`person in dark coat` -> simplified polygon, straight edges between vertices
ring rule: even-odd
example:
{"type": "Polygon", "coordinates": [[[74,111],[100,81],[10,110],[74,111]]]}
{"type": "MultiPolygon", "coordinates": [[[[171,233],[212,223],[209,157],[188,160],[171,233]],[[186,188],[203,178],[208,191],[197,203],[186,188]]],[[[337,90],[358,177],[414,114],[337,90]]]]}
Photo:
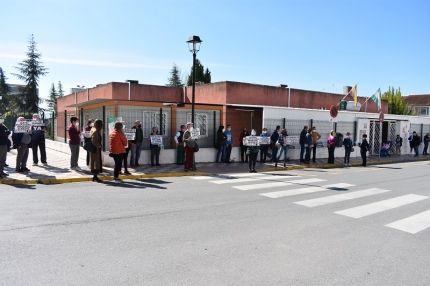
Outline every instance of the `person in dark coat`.
{"type": "Polygon", "coordinates": [[[363,133],[362,142],[357,145],[360,147],[360,151],[363,163],[360,165],[365,167],[367,163],[367,152],[369,148],[369,144],[367,140],[367,135],[363,133]]]}
{"type": "Polygon", "coordinates": [[[216,157],[216,163],[224,163],[225,161],[226,143],[227,137],[224,133],[224,126],[222,125],[220,125],[218,130],[217,133],[217,137],[218,151],[216,157]],[[221,159],[220,157],[221,155],[221,159]]]}
{"type": "Polygon", "coordinates": [[[4,168],[5,156],[6,156],[8,147],[7,146],[9,140],[8,137],[10,133],[10,132],[7,127],[3,124],[4,120],[2,115],[0,113],[0,179],[4,178],[3,177],[3,176],[7,176],[9,175],[4,172],[4,168]]]}
{"type": "Polygon", "coordinates": [[[281,129],[279,125],[278,125],[274,131],[271,136],[272,154],[272,161],[273,163],[277,163],[277,159],[278,147],[277,148],[276,143],[278,140],[280,135],[280,131],[281,129]]]}
{"type": "Polygon", "coordinates": [[[243,138],[244,138],[250,135],[246,127],[244,127],[242,133],[240,133],[239,139],[240,143],[241,155],[241,160],[242,164],[243,162],[247,163],[248,161],[249,156],[247,153],[247,145],[246,147],[243,143],[243,138]],[[245,161],[244,159],[245,157],[245,161]]]}
{"type": "Polygon", "coordinates": [[[305,146],[306,142],[306,136],[308,132],[308,126],[304,126],[303,130],[301,131],[299,139],[299,143],[301,147],[300,154],[300,162],[305,162],[304,157],[305,152],[306,148],[305,146]]]}
{"type": "Polygon", "coordinates": [[[426,133],[425,137],[424,135],[424,144],[423,155],[429,155],[427,151],[428,150],[428,146],[430,141],[429,133],[426,133]]]}
{"type": "Polygon", "coordinates": [[[93,173],[93,178],[92,180],[97,182],[101,182],[101,180],[96,176],[101,172],[102,168],[102,161],[101,156],[102,138],[101,131],[103,127],[103,125],[102,120],[98,119],[94,121],[94,125],[92,128],[90,132],[90,139],[95,147],[96,148],[96,152],[92,153],[90,153],[90,165],[91,173],[93,173]]]}

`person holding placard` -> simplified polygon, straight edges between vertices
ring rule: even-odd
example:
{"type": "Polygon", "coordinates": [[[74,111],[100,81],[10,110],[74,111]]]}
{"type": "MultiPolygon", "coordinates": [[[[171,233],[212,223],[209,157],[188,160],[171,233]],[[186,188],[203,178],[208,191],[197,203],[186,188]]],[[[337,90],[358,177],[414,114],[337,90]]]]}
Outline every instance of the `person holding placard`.
{"type": "Polygon", "coordinates": [[[179,130],[174,137],[175,142],[177,146],[177,164],[179,165],[183,165],[185,160],[185,149],[183,139],[184,131],[185,133],[186,129],[185,125],[181,125],[179,130]]]}
{"type": "MultiPolygon", "coordinates": [[[[256,173],[255,167],[259,150],[258,142],[258,138],[255,145],[251,145],[247,146],[247,152],[246,152],[249,157],[249,172],[252,173],[256,173]]],[[[248,137],[256,137],[256,132],[253,128],[251,131],[251,136],[248,137]]],[[[254,138],[249,138],[252,139],[254,138]]],[[[247,140],[250,141],[252,140],[247,140]]]]}
{"type": "Polygon", "coordinates": [[[69,146],[71,151],[71,155],[70,164],[71,165],[70,169],[75,170],[78,168],[78,162],[80,147],[80,137],[79,122],[77,117],[71,117],[70,120],[71,123],[68,129],[69,139],[69,146]]]}
{"type": "Polygon", "coordinates": [[[194,140],[192,136],[193,127],[193,123],[188,121],[187,126],[187,131],[184,132],[183,139],[185,143],[185,158],[184,171],[187,172],[190,170],[194,171],[195,170],[194,165],[194,150],[195,144],[194,140]]]}
{"type": "MultiPolygon", "coordinates": [[[[269,145],[267,144],[260,144],[260,162],[262,163],[266,163],[266,159],[269,147],[269,145]]],[[[260,137],[265,138],[271,137],[271,135],[267,133],[267,128],[264,127],[260,136],[260,137]]]]}
{"type": "MultiPolygon", "coordinates": [[[[84,134],[84,143],[85,143],[90,140],[91,140],[91,136],[87,136],[91,134],[89,133],[94,125],[94,119],[89,119],[87,123],[87,125],[84,129],[85,133],[84,134]]],[[[86,165],[89,166],[90,158],[90,152],[87,151],[86,161],[86,165]]]]}
{"type": "Polygon", "coordinates": [[[21,125],[24,125],[26,121],[24,117],[19,117],[16,122],[15,131],[12,136],[13,142],[13,148],[17,149],[16,165],[15,172],[26,172],[31,171],[26,167],[27,163],[29,150],[29,145],[31,142],[31,137],[28,132],[27,134],[28,128],[26,132],[22,132],[21,128],[22,129],[21,125]]]}
{"type": "Polygon", "coordinates": [[[159,131],[157,126],[155,126],[152,128],[152,132],[149,137],[150,142],[151,160],[151,166],[162,166],[159,164],[160,146],[162,144],[157,144],[159,143],[155,140],[161,139],[159,137],[159,131]],[[154,162],[154,158],[155,160],[155,165],[154,162]]]}
{"type": "Polygon", "coordinates": [[[38,148],[39,148],[41,156],[41,161],[44,166],[48,165],[47,164],[46,152],[45,139],[45,134],[47,131],[44,124],[40,119],[39,115],[37,114],[33,114],[32,127],[30,132],[28,133],[30,134],[32,138],[31,143],[33,154],[33,166],[39,165],[38,164],[38,148]]]}

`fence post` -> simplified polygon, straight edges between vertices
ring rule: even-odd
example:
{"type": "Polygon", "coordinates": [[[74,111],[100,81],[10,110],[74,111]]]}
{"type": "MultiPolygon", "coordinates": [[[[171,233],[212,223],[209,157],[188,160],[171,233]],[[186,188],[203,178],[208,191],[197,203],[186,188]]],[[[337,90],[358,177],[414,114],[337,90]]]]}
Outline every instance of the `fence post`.
{"type": "Polygon", "coordinates": [[[311,119],[310,127],[312,130],[313,126],[313,119],[311,119]]]}
{"type": "Polygon", "coordinates": [[[213,133],[214,141],[214,145],[215,147],[216,139],[216,111],[213,111],[213,133]]]}
{"type": "Polygon", "coordinates": [[[52,125],[51,123],[52,129],[52,140],[55,141],[55,128],[54,130],[55,126],[55,113],[53,110],[52,115],[52,125]]]}
{"type": "MultiPolygon", "coordinates": [[[[81,130],[85,129],[83,127],[84,122],[83,121],[83,108],[81,108],[80,112],[80,116],[79,120],[80,124],[80,130],[81,130]]],[[[84,146],[84,144],[85,143],[81,142],[81,146],[84,146]]]]}
{"type": "Polygon", "coordinates": [[[162,126],[163,126],[162,119],[162,108],[160,108],[160,115],[159,113],[160,120],[160,124],[159,128],[160,132],[160,135],[163,135],[163,131],[162,126]]]}
{"type": "Polygon", "coordinates": [[[285,129],[286,125],[286,118],[283,118],[283,129],[285,129]]]}
{"type": "Polygon", "coordinates": [[[105,107],[104,105],[102,111],[102,115],[104,123],[104,124],[106,128],[103,128],[103,135],[102,139],[103,145],[102,143],[103,148],[103,152],[107,151],[106,150],[105,144],[106,142],[105,143],[106,133],[106,129],[108,126],[108,121],[106,117],[106,114],[105,107]]]}
{"type": "Polygon", "coordinates": [[[356,121],[355,120],[354,124],[354,142],[358,140],[355,140],[357,137],[358,139],[357,132],[357,128],[358,122],[356,121]]]}
{"type": "Polygon", "coordinates": [[[336,134],[337,132],[337,122],[335,122],[334,125],[334,130],[336,134]]]}
{"type": "Polygon", "coordinates": [[[64,143],[67,143],[67,110],[65,110],[64,115],[65,113],[64,124],[64,143]]]}

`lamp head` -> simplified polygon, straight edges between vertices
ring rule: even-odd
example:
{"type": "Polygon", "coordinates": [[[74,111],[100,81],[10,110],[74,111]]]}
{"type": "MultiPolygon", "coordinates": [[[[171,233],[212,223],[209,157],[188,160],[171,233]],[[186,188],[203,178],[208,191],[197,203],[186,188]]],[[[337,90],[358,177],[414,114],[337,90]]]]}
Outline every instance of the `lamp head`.
{"type": "Polygon", "coordinates": [[[196,53],[200,50],[200,46],[202,41],[199,36],[194,36],[194,35],[190,37],[189,38],[187,42],[189,47],[190,52],[195,53],[196,53]],[[192,44],[192,47],[189,45],[192,44]]]}

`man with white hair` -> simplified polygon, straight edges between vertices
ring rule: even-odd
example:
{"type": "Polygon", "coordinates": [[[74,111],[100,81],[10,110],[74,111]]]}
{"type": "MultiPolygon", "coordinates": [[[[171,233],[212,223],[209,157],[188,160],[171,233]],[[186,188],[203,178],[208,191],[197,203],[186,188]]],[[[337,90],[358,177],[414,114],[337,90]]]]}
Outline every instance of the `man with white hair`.
{"type": "MultiPolygon", "coordinates": [[[[13,141],[13,147],[17,149],[16,167],[15,170],[17,172],[26,172],[30,171],[26,166],[28,158],[29,149],[29,145],[28,145],[31,141],[31,137],[27,132],[21,133],[14,132],[12,137],[13,141]]],[[[25,121],[25,117],[19,117],[17,120],[17,125],[25,121]]]]}
{"type": "MultiPolygon", "coordinates": [[[[45,127],[32,127],[32,130],[28,133],[30,134],[32,138],[31,142],[33,154],[33,166],[39,165],[38,164],[38,148],[40,149],[41,159],[42,164],[45,166],[47,165],[46,151],[45,142],[45,134],[47,131],[45,127]]],[[[33,114],[33,122],[40,122],[40,118],[38,114],[33,114]]]]}

